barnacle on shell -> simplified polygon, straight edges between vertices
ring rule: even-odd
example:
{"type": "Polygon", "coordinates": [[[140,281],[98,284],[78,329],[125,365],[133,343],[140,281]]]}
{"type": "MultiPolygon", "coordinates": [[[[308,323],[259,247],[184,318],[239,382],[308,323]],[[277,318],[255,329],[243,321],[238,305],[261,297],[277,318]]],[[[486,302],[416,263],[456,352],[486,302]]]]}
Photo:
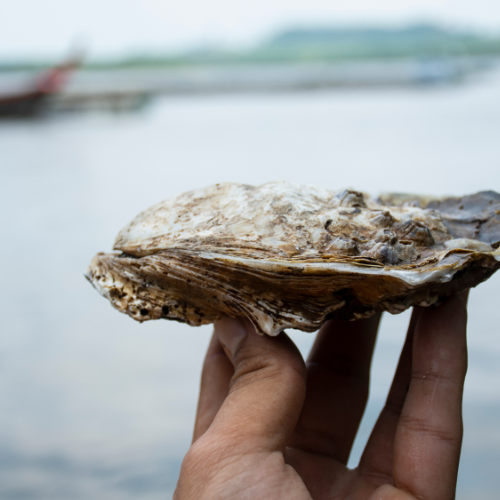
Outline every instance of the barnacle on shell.
{"type": "Polygon", "coordinates": [[[423,245],[429,247],[433,245],[435,241],[431,231],[425,224],[419,221],[413,220],[407,220],[401,225],[400,232],[404,239],[408,240],[413,241],[417,244],[423,245]]]}
{"type": "Polygon", "coordinates": [[[349,238],[343,237],[338,237],[331,242],[329,246],[325,249],[322,256],[324,256],[333,251],[345,256],[349,256],[356,255],[358,251],[357,245],[355,241],[349,238]]]}
{"type": "Polygon", "coordinates": [[[362,207],[365,208],[366,206],[363,194],[359,192],[351,190],[343,190],[336,195],[336,199],[338,200],[339,206],[343,207],[352,208],[362,207]]]}
{"type": "Polygon", "coordinates": [[[369,216],[370,222],[373,226],[377,226],[385,228],[391,227],[394,224],[395,220],[394,218],[388,210],[376,211],[378,210],[374,210],[369,216]]]}
{"type": "Polygon", "coordinates": [[[224,315],[248,317],[260,332],[275,335],[287,327],[314,332],[329,318],[359,319],[381,311],[399,313],[414,305],[432,305],[444,296],[460,292],[489,278],[500,266],[500,195],[491,191],[459,198],[436,198],[397,194],[373,199],[353,190],[335,191],[277,182],[256,186],[226,183],[185,193],[154,206],[139,215],[118,234],[113,253],[95,255],[86,273],[90,282],[117,309],[140,321],[164,318],[184,322],[194,326],[215,322],[224,315]]]}

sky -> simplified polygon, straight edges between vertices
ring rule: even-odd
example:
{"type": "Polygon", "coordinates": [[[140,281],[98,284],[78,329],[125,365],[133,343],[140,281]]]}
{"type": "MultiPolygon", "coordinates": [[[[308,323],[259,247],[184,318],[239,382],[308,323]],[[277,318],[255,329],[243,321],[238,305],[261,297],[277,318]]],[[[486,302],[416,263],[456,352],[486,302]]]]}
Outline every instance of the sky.
{"type": "Polygon", "coordinates": [[[221,45],[243,46],[256,43],[260,40],[285,27],[301,25],[370,24],[397,24],[424,21],[434,21],[453,27],[463,27],[500,32],[500,2],[496,0],[376,0],[220,0],[14,0],[0,0],[0,58],[31,57],[54,57],[64,53],[73,42],[82,41],[88,46],[93,57],[105,57],[153,51],[174,51],[190,47],[221,45]]]}

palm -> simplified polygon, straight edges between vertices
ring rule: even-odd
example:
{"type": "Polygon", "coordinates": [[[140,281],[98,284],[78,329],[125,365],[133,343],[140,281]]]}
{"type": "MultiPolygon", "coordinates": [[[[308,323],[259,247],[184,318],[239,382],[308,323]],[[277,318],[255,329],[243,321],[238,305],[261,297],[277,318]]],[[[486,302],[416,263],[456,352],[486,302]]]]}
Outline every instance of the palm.
{"type": "MultiPolygon", "coordinates": [[[[263,461],[261,457],[255,456],[252,467],[246,469],[243,475],[239,474],[238,489],[234,497],[240,500],[252,499],[267,500],[367,500],[378,487],[360,474],[358,470],[351,470],[339,462],[330,458],[298,450],[285,452],[286,460],[281,457],[276,457],[277,467],[270,467],[269,462],[263,461]]],[[[237,471],[228,470],[229,475],[237,471]]]]}
{"type": "Polygon", "coordinates": [[[213,340],[208,352],[204,373],[193,447],[190,452],[195,459],[187,468],[199,474],[218,457],[204,482],[214,486],[213,498],[275,500],[392,500],[420,498],[446,500],[454,499],[462,434],[461,403],[466,368],[465,309],[463,300],[456,298],[434,311],[414,312],[389,396],[369,439],[357,468],[352,470],[346,466],[368,399],[370,368],[380,316],[355,322],[329,321],[319,332],[306,364],[307,376],[304,380],[304,368],[294,364],[298,355],[286,336],[279,341],[288,349],[289,362],[279,368],[289,373],[276,372],[277,339],[254,340],[253,362],[238,362],[236,372],[217,339],[213,340]],[[271,399],[265,396],[273,391],[274,378],[282,376],[289,381],[271,399]],[[261,346],[268,350],[269,372],[266,367],[261,346]]]}
{"type": "MultiPolygon", "coordinates": [[[[364,476],[359,469],[349,469],[343,464],[333,459],[298,450],[294,452],[287,452],[287,461],[292,464],[310,494],[299,499],[307,500],[332,500],[336,499],[349,500],[367,500],[382,483],[379,478],[364,476]]],[[[389,478],[384,478],[383,484],[386,484],[388,479],[392,483],[389,478]]]]}

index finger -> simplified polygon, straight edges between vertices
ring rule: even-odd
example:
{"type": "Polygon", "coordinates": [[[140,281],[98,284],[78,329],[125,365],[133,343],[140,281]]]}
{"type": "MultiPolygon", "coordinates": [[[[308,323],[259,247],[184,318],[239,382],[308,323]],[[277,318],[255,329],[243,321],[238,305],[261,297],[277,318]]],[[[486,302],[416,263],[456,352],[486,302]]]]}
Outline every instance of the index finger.
{"type": "Polygon", "coordinates": [[[224,352],[223,348],[214,332],[208,348],[203,367],[200,387],[200,391],[194,430],[193,437],[193,443],[206,432],[210,426],[228,394],[229,390],[230,380],[234,373],[233,365],[224,352]]]}

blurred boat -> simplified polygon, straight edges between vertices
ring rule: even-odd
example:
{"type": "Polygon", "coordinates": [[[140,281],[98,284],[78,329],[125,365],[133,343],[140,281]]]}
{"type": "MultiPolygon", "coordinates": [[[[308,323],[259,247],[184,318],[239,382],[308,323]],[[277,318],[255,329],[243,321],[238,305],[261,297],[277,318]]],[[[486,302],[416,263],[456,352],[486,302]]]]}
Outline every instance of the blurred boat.
{"type": "Polygon", "coordinates": [[[26,90],[4,95],[0,95],[0,118],[9,117],[32,117],[40,114],[44,110],[47,99],[58,93],[63,87],[68,80],[70,76],[81,63],[81,58],[70,58],[67,62],[48,70],[35,79],[34,83],[30,84],[26,90]]]}

